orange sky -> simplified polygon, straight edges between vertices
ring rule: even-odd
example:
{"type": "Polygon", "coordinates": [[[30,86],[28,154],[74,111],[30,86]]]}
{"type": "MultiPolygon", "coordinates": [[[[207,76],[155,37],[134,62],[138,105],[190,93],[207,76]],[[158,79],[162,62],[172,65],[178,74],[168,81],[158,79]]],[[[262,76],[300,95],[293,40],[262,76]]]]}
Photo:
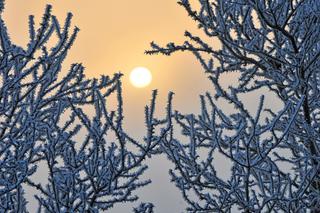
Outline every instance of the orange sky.
{"type": "Polygon", "coordinates": [[[15,42],[24,46],[27,42],[28,30],[28,14],[34,14],[37,21],[39,22],[46,4],[52,4],[53,12],[61,22],[65,17],[67,12],[71,11],[74,15],[72,23],[80,28],[80,32],[75,44],[69,53],[66,63],[82,62],[86,68],[86,75],[90,77],[106,74],[111,75],[116,72],[120,71],[125,74],[123,80],[126,123],[129,131],[139,135],[144,128],[143,123],[143,111],[151,96],[151,89],[159,89],[158,109],[163,112],[168,91],[173,90],[176,94],[174,99],[176,107],[187,113],[198,111],[199,95],[207,90],[212,89],[199,64],[191,54],[185,53],[176,54],[170,57],[145,55],[144,51],[149,48],[149,43],[154,40],[161,44],[165,44],[170,41],[182,42],[185,29],[196,31],[196,25],[187,15],[183,8],[177,5],[175,0],[121,0],[96,0],[92,1],[84,0],[23,0],[6,0],[4,16],[11,37],[15,42]],[[133,87],[129,82],[129,73],[135,66],[144,66],[152,70],[153,82],[148,87],[140,89],[133,87]]]}
{"type": "MultiPolygon", "coordinates": [[[[97,77],[102,74],[110,75],[119,71],[125,74],[123,81],[123,88],[125,123],[126,129],[135,137],[141,137],[145,130],[143,113],[145,105],[149,103],[152,90],[157,88],[159,92],[157,104],[157,111],[162,113],[165,109],[165,103],[168,91],[175,91],[174,102],[175,108],[185,113],[199,112],[199,94],[214,90],[196,59],[189,53],[180,53],[169,57],[144,55],[144,51],[150,48],[149,43],[154,40],[161,45],[171,41],[178,42],[184,42],[183,33],[187,29],[193,32],[197,31],[195,23],[189,18],[184,10],[176,4],[176,0],[54,0],[7,0],[3,15],[12,39],[15,43],[25,46],[27,42],[28,30],[28,14],[34,14],[38,24],[46,4],[51,4],[53,8],[53,13],[62,22],[69,10],[75,15],[72,23],[80,28],[79,35],[67,58],[66,65],[80,61],[86,68],[86,75],[90,77],[97,77]],[[133,87],[129,82],[129,73],[136,66],[144,66],[151,70],[153,77],[153,82],[148,87],[140,89],[133,87]]],[[[147,172],[147,176],[152,178],[154,183],[150,187],[146,187],[141,191],[142,199],[146,198],[150,201],[156,201],[156,212],[181,212],[183,208],[180,194],[169,181],[168,172],[168,165],[164,159],[152,160],[150,168],[147,172]]],[[[257,104],[257,97],[252,96],[248,101],[253,109],[257,104]]],[[[126,210],[117,210],[111,212],[126,212],[126,210]]],[[[230,81],[230,76],[224,83],[230,81]]],[[[70,68],[65,65],[64,70],[70,68]]],[[[274,101],[266,101],[270,104],[274,101]]]]}
{"type": "MultiPolygon", "coordinates": [[[[50,4],[54,7],[52,13],[62,22],[70,10],[74,15],[72,23],[80,28],[80,33],[67,58],[64,70],[68,70],[70,63],[81,62],[86,68],[86,76],[91,77],[97,77],[102,74],[110,75],[119,71],[125,74],[123,78],[123,87],[125,128],[135,138],[141,138],[145,131],[144,120],[144,106],[149,103],[152,90],[157,88],[159,92],[157,104],[157,112],[164,112],[167,95],[170,90],[175,92],[174,103],[175,107],[183,112],[197,112],[199,107],[199,94],[212,89],[199,64],[190,53],[181,53],[169,57],[144,55],[144,51],[150,48],[149,44],[152,40],[164,45],[169,41],[184,42],[183,33],[187,29],[192,31],[196,30],[196,25],[187,15],[183,9],[176,4],[176,0],[83,0],[7,0],[3,17],[7,25],[11,38],[16,44],[24,46],[27,44],[28,30],[28,15],[33,14],[37,23],[39,23],[46,4],[50,4]],[[133,87],[129,82],[129,73],[136,66],[144,66],[151,70],[153,77],[153,81],[148,87],[140,89],[133,87]]],[[[181,212],[185,207],[179,192],[169,181],[168,171],[170,164],[163,158],[156,157],[149,161],[149,169],[146,174],[146,178],[151,178],[154,183],[138,192],[141,197],[141,201],[150,201],[156,203],[156,212],[181,212]]],[[[119,205],[110,212],[114,213],[123,212],[129,212],[127,208],[133,208],[125,205],[119,205]]]]}

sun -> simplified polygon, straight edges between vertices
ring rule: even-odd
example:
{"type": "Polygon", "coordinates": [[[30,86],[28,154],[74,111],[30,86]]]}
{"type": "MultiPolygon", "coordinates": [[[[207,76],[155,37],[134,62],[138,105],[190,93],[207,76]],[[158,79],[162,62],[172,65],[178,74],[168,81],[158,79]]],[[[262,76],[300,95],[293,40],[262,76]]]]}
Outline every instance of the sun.
{"type": "Polygon", "coordinates": [[[130,74],[130,82],[131,82],[133,86],[140,88],[148,86],[151,82],[152,78],[151,71],[144,67],[137,67],[133,69],[130,74]]]}

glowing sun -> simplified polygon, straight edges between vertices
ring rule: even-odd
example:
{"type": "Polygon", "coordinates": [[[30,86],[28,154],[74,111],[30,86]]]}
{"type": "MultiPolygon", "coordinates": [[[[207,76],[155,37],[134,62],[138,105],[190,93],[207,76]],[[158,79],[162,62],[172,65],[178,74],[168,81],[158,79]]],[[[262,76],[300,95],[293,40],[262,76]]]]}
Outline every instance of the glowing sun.
{"type": "Polygon", "coordinates": [[[144,67],[137,67],[133,69],[130,74],[130,82],[131,82],[133,86],[140,88],[147,86],[151,83],[152,77],[150,70],[144,67]]]}

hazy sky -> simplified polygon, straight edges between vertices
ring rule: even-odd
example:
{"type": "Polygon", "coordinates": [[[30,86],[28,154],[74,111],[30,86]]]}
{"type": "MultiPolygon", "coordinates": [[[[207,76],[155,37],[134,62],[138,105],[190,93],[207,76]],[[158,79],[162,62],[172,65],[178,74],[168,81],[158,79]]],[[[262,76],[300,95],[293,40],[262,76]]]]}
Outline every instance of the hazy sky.
{"type": "MultiPolygon", "coordinates": [[[[125,74],[123,81],[123,92],[125,107],[125,122],[127,130],[136,137],[142,136],[144,130],[143,117],[144,106],[148,103],[153,89],[159,89],[158,106],[158,112],[163,112],[165,108],[165,101],[170,90],[175,92],[174,105],[182,111],[189,113],[198,111],[199,94],[212,89],[199,64],[191,54],[181,53],[170,57],[145,55],[144,51],[150,48],[149,43],[153,40],[161,44],[165,44],[170,41],[181,42],[185,41],[183,36],[185,29],[196,31],[196,25],[187,15],[183,8],[177,5],[175,0],[90,0],[58,0],[54,1],[44,0],[7,0],[3,16],[7,25],[11,38],[15,43],[25,46],[27,42],[28,32],[28,15],[34,14],[38,24],[46,5],[50,3],[53,7],[53,13],[62,22],[69,10],[74,15],[72,23],[80,28],[80,32],[75,44],[69,53],[66,63],[68,65],[75,62],[81,62],[86,68],[86,76],[91,77],[97,77],[102,74],[110,75],[119,71],[125,74]],[[153,77],[153,81],[148,87],[140,89],[133,87],[129,82],[128,75],[133,68],[139,66],[144,66],[151,70],[153,77]]],[[[169,184],[168,165],[162,158],[156,158],[151,161],[147,176],[152,178],[154,183],[139,192],[143,201],[152,201],[157,205],[156,212],[182,212],[183,205],[179,192],[169,184]]],[[[126,212],[128,207],[120,208],[116,207],[111,212],[126,212]]],[[[65,71],[70,67],[64,66],[65,71]]]]}
{"type": "Polygon", "coordinates": [[[125,110],[127,117],[126,122],[130,128],[134,123],[143,121],[141,114],[132,112],[138,111],[142,113],[143,107],[149,100],[152,89],[159,89],[159,107],[164,109],[164,101],[169,90],[176,92],[175,103],[177,107],[187,112],[195,111],[198,107],[198,94],[211,88],[199,65],[191,54],[186,53],[174,55],[170,57],[145,55],[144,51],[150,48],[149,43],[154,40],[161,44],[165,44],[170,41],[183,42],[183,34],[186,29],[195,31],[196,27],[195,23],[189,18],[183,8],[178,5],[175,0],[121,0],[96,0],[92,1],[84,0],[58,0],[54,1],[44,0],[7,0],[4,15],[12,39],[17,43],[23,45],[27,44],[28,28],[28,14],[34,14],[39,22],[46,4],[52,4],[54,14],[63,22],[67,12],[71,11],[74,15],[72,23],[80,28],[80,32],[75,44],[69,53],[67,64],[75,62],[82,62],[86,68],[86,75],[90,77],[96,77],[101,74],[111,75],[116,72],[120,71],[125,74],[123,79],[125,104],[128,106],[125,110]],[[128,75],[135,66],[144,66],[152,70],[153,82],[148,87],[141,89],[134,88],[129,82],[128,75]],[[136,117],[131,117],[133,113],[136,117]]]}
{"type": "MultiPolygon", "coordinates": [[[[12,39],[15,43],[25,46],[27,42],[28,32],[28,15],[33,14],[39,24],[46,4],[52,4],[54,13],[62,23],[68,11],[74,14],[72,23],[80,28],[80,32],[75,44],[69,53],[64,70],[68,70],[70,63],[81,62],[86,68],[86,76],[91,77],[97,77],[102,74],[109,75],[119,71],[125,74],[123,78],[123,89],[125,124],[126,130],[140,140],[145,130],[143,113],[144,107],[149,101],[152,89],[159,89],[159,94],[157,104],[157,113],[160,114],[164,111],[167,94],[170,90],[175,92],[174,101],[174,107],[185,113],[199,112],[199,94],[214,90],[199,64],[190,53],[180,53],[169,57],[144,55],[144,51],[149,48],[151,40],[163,45],[172,41],[180,43],[184,41],[183,33],[186,29],[197,33],[196,25],[187,15],[183,8],[177,5],[175,0],[61,0],[52,1],[46,0],[7,0],[3,15],[12,39]],[[129,73],[136,66],[143,66],[151,70],[153,77],[152,83],[147,87],[138,89],[129,84],[129,73]]],[[[143,201],[156,203],[156,213],[182,212],[184,207],[180,194],[174,186],[169,182],[168,169],[171,165],[162,157],[157,157],[148,162],[150,167],[145,176],[152,179],[153,183],[138,192],[143,201]]],[[[245,98],[248,103],[250,109],[255,111],[259,94],[250,94],[250,98],[245,98]]],[[[121,213],[130,212],[127,205],[117,205],[110,213],[121,213]]],[[[219,166],[222,173],[227,172],[226,162],[216,156],[217,162],[225,162],[219,166]]],[[[268,96],[265,104],[270,105],[276,102],[268,96]]],[[[230,83],[230,77],[224,79],[223,84],[230,83]]],[[[218,47],[217,43],[211,41],[214,47],[218,47]]],[[[228,109],[225,104],[222,109],[228,109]]]]}

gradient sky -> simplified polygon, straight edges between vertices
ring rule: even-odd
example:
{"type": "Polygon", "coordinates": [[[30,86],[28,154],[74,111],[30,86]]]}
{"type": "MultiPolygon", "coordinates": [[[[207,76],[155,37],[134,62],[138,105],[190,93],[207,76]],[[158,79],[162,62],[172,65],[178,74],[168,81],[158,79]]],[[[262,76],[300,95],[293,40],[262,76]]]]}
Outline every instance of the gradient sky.
{"type": "MultiPolygon", "coordinates": [[[[65,71],[71,63],[80,62],[86,67],[86,76],[91,77],[97,77],[102,74],[109,75],[119,71],[125,74],[123,78],[123,89],[125,121],[126,130],[137,138],[141,137],[145,131],[143,113],[144,107],[149,101],[153,89],[159,89],[157,110],[160,115],[164,112],[167,94],[170,90],[175,92],[174,105],[184,113],[198,112],[199,106],[199,94],[212,89],[199,64],[191,54],[185,53],[176,54],[170,57],[145,55],[144,51],[149,48],[149,42],[154,41],[160,44],[165,44],[170,41],[179,42],[185,41],[183,35],[185,30],[196,31],[196,25],[187,15],[183,8],[177,5],[175,0],[121,0],[96,0],[92,1],[84,0],[58,0],[54,1],[44,0],[7,0],[3,16],[7,25],[11,38],[16,44],[26,46],[28,39],[28,15],[33,14],[37,24],[41,20],[46,4],[52,4],[54,13],[62,23],[68,11],[74,14],[72,23],[80,28],[80,33],[66,60],[65,71]],[[148,87],[140,89],[133,87],[129,82],[129,73],[136,66],[144,66],[151,70],[153,77],[153,81],[148,87]]],[[[150,168],[145,176],[153,179],[153,184],[139,191],[142,201],[153,202],[157,205],[156,212],[182,212],[184,207],[180,194],[169,182],[168,170],[170,164],[157,156],[150,161],[150,168]]],[[[114,213],[123,212],[129,212],[130,205],[118,206],[109,211],[114,213]]]]}
{"type": "MultiPolygon", "coordinates": [[[[11,38],[16,44],[25,46],[28,40],[28,15],[33,14],[37,24],[41,20],[46,4],[52,4],[54,13],[62,23],[68,11],[74,14],[72,23],[80,28],[80,33],[65,63],[64,70],[68,69],[71,63],[80,62],[87,68],[85,74],[89,77],[97,77],[102,74],[111,75],[116,72],[124,73],[123,82],[123,87],[125,126],[126,130],[135,138],[141,138],[145,131],[143,110],[145,105],[149,103],[152,89],[159,89],[159,94],[157,104],[157,112],[160,116],[164,112],[167,95],[169,91],[175,92],[174,101],[174,107],[184,113],[199,113],[199,95],[207,91],[213,92],[213,88],[196,59],[189,53],[181,53],[168,57],[157,55],[151,56],[143,54],[145,50],[150,48],[149,44],[152,40],[163,45],[171,41],[180,43],[184,41],[183,35],[185,30],[201,33],[196,29],[196,24],[189,18],[184,10],[176,4],[176,0],[90,0],[7,0],[3,16],[7,25],[11,38]],[[138,66],[146,67],[152,71],[153,81],[149,86],[144,88],[134,88],[129,81],[129,74],[132,69],[138,66]]],[[[159,213],[182,212],[185,207],[179,192],[169,181],[168,169],[171,164],[162,157],[153,157],[148,164],[150,168],[144,177],[153,179],[152,184],[138,191],[141,201],[155,203],[156,207],[155,211],[159,213]]],[[[249,94],[251,98],[245,98],[250,110],[256,111],[259,94],[249,94]]],[[[132,205],[118,205],[109,212],[118,213],[131,212],[132,205]]],[[[214,157],[220,165],[220,173],[228,173],[227,162],[218,156],[214,157]]],[[[274,97],[266,97],[266,105],[272,105],[276,102],[274,97]]],[[[221,81],[225,85],[230,83],[232,78],[228,77],[221,81]]],[[[215,41],[209,41],[216,48],[220,47],[215,41]]],[[[231,110],[230,106],[223,105],[224,110],[231,110]]]]}
{"type": "MultiPolygon", "coordinates": [[[[6,2],[6,7],[4,15],[12,40],[21,45],[26,46],[28,34],[28,15],[33,14],[39,23],[46,4],[52,4],[54,13],[62,23],[67,12],[71,11],[74,15],[72,23],[80,28],[80,32],[75,44],[69,53],[66,64],[77,62],[83,63],[86,68],[86,76],[91,77],[97,77],[101,74],[111,75],[119,71],[125,74],[123,81],[124,101],[127,106],[125,110],[127,117],[126,121],[129,129],[133,126],[137,127],[136,122],[143,123],[143,106],[148,102],[153,89],[159,89],[159,109],[164,109],[164,104],[169,90],[176,92],[175,101],[176,107],[188,113],[198,111],[198,95],[211,88],[199,64],[191,54],[185,53],[177,54],[170,57],[145,55],[144,51],[149,48],[149,42],[155,41],[161,44],[165,44],[170,41],[181,42],[185,41],[183,36],[185,29],[196,31],[196,25],[187,15],[183,8],[178,5],[175,0],[138,0],[134,1],[128,0],[97,0],[93,1],[83,0],[66,0],[62,1],[36,0],[11,0],[6,2]],[[148,87],[141,89],[134,88],[129,82],[129,73],[135,66],[145,66],[151,70],[153,77],[153,82],[148,87]]],[[[64,69],[69,68],[65,65],[64,69]]]]}

